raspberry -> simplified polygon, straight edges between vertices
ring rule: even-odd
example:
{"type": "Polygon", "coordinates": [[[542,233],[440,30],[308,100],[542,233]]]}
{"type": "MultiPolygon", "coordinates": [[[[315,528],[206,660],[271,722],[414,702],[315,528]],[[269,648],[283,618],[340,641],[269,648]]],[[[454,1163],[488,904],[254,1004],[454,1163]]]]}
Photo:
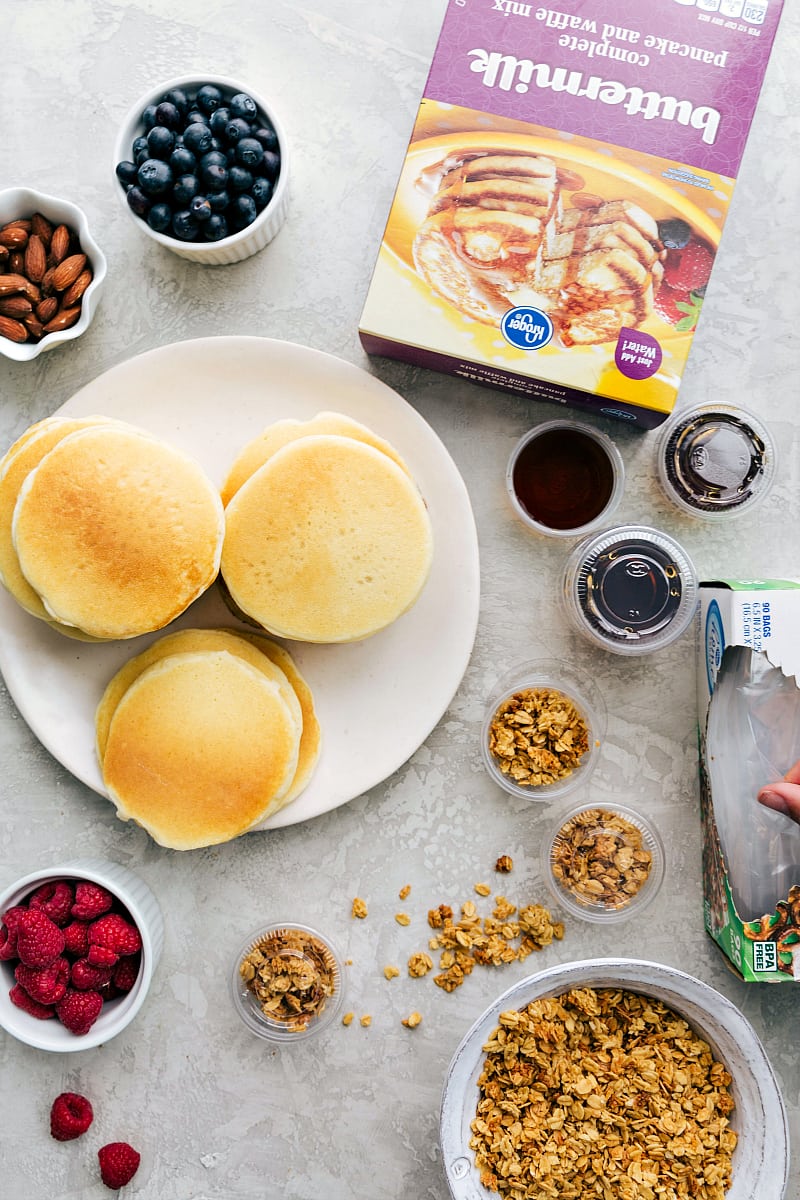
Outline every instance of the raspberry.
{"type": "Polygon", "coordinates": [[[9,996],[13,1004],[32,1017],[43,1020],[55,1017],[55,1010],[32,999],[26,991],[17,983],[9,990],[9,996]]]}
{"type": "Polygon", "coordinates": [[[78,919],[92,921],[109,911],[113,903],[113,897],[106,889],[97,884],[85,881],[76,884],[75,895],[75,901],[72,907],[72,916],[78,919]]]}
{"type": "Polygon", "coordinates": [[[102,1181],[109,1189],[116,1190],[122,1188],[132,1179],[138,1169],[140,1162],[140,1154],[127,1143],[121,1142],[115,1142],[102,1146],[98,1152],[98,1157],[102,1181]]]}
{"type": "Polygon", "coordinates": [[[64,881],[44,884],[30,897],[28,904],[31,909],[37,909],[45,913],[58,927],[63,927],[69,923],[74,896],[72,887],[64,881]]]}
{"type": "Polygon", "coordinates": [[[64,950],[64,936],[62,932],[46,914],[36,909],[28,909],[19,915],[17,927],[17,955],[24,964],[31,967],[44,967],[55,961],[64,950]]]}
{"type": "Polygon", "coordinates": [[[86,958],[78,960],[72,965],[69,982],[71,987],[79,991],[94,990],[99,991],[111,978],[112,968],[95,966],[86,958]]]}
{"type": "Polygon", "coordinates": [[[66,1092],[59,1095],[52,1104],[50,1118],[50,1128],[52,1137],[59,1141],[73,1140],[87,1131],[93,1120],[93,1110],[90,1101],[79,1094],[66,1092]]]}
{"type": "Polygon", "coordinates": [[[89,1031],[99,1015],[103,1005],[103,998],[97,991],[91,990],[80,991],[68,988],[64,996],[56,1006],[56,1013],[64,1026],[76,1035],[83,1035],[89,1031]]]}
{"type": "Polygon", "coordinates": [[[0,927],[0,960],[10,960],[17,957],[17,946],[18,924],[20,915],[28,910],[22,906],[14,906],[3,915],[3,923],[0,927]]]}
{"type": "Polygon", "coordinates": [[[139,974],[140,961],[138,957],[129,956],[120,959],[113,972],[112,983],[119,992],[129,992],[133,987],[139,974]]]}
{"type": "Polygon", "coordinates": [[[65,940],[65,952],[77,958],[86,957],[88,950],[88,925],[85,921],[74,920],[63,929],[65,940]]]}
{"type": "Polygon", "coordinates": [[[92,923],[89,928],[89,940],[90,946],[95,945],[114,951],[119,955],[126,955],[138,952],[142,945],[140,934],[137,928],[118,914],[109,914],[92,923]]]}
{"type": "Polygon", "coordinates": [[[41,1004],[48,1006],[54,1005],[64,996],[70,976],[69,964],[65,958],[60,957],[47,967],[33,968],[19,962],[15,970],[15,977],[18,984],[23,987],[31,998],[41,1004]]]}
{"type": "Polygon", "coordinates": [[[87,954],[88,961],[95,967],[104,967],[111,968],[115,966],[120,956],[115,950],[109,949],[101,945],[89,944],[87,954]]]}

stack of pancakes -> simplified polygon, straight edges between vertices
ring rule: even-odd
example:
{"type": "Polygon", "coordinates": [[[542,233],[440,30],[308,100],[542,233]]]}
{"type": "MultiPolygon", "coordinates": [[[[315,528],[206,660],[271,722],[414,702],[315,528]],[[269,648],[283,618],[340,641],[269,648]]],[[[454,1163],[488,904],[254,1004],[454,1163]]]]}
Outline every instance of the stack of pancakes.
{"type": "Polygon", "coordinates": [[[359,423],[338,413],[320,413],[308,421],[288,420],[276,422],[245,447],[232,466],[222,489],[226,526],[220,573],[231,607],[240,617],[278,637],[315,643],[340,643],[361,640],[387,627],[415,603],[428,576],[432,557],[432,529],[426,506],[403,460],[389,444],[359,423]]]}
{"type": "Polygon", "coordinates": [[[28,428],[0,460],[0,579],[22,607],[61,633],[88,640],[127,639],[165,627],[211,585],[218,573],[224,530],[224,512],[218,493],[197,462],[143,430],[102,416],[80,418],[48,418],[28,428]]]}
{"type": "Polygon", "coordinates": [[[96,742],[104,783],[120,817],[141,824],[158,844],[179,851],[223,843],[252,829],[299,795],[311,776],[320,751],[320,731],[310,690],[286,650],[262,636],[225,629],[189,629],[166,635],[124,665],[107,685],[96,714],[96,742]]]}

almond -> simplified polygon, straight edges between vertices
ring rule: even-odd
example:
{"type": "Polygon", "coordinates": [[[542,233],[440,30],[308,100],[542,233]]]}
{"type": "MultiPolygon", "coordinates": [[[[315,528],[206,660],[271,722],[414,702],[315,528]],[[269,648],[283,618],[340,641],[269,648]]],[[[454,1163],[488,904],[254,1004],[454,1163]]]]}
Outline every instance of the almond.
{"type": "Polygon", "coordinates": [[[21,294],[16,294],[0,299],[0,314],[18,319],[22,319],[32,311],[32,305],[30,300],[25,296],[21,294]]]}
{"type": "Polygon", "coordinates": [[[7,247],[0,246],[0,273],[5,270],[5,266],[7,263],[9,256],[9,252],[7,247]]]}
{"type": "Polygon", "coordinates": [[[64,291],[73,285],[86,265],[86,258],[84,254],[79,253],[70,256],[62,261],[56,266],[53,277],[53,285],[57,291],[64,291]]]}
{"type": "Polygon", "coordinates": [[[25,267],[25,273],[30,280],[37,283],[41,282],[46,270],[46,251],[43,241],[37,234],[31,233],[25,251],[24,263],[25,267]]]}
{"type": "Polygon", "coordinates": [[[64,294],[62,301],[64,307],[70,307],[80,302],[93,277],[92,270],[86,267],[81,273],[73,284],[64,294]]]}
{"type": "Polygon", "coordinates": [[[11,273],[0,276],[0,297],[22,292],[24,293],[28,285],[26,278],[20,274],[11,273]]]}
{"type": "Polygon", "coordinates": [[[31,220],[27,218],[16,218],[5,223],[2,227],[3,230],[14,228],[22,228],[25,232],[30,233],[32,227],[31,220]]]}
{"type": "Polygon", "coordinates": [[[18,249],[12,249],[9,255],[8,264],[9,271],[16,274],[22,274],[24,271],[24,253],[18,249]]]}
{"type": "Polygon", "coordinates": [[[35,340],[39,340],[44,334],[44,329],[42,323],[34,314],[30,314],[24,318],[24,324],[29,333],[35,340]]]}
{"type": "Polygon", "coordinates": [[[54,296],[50,296],[41,300],[36,309],[36,317],[44,324],[53,318],[58,310],[58,299],[54,296]]]}
{"type": "Polygon", "coordinates": [[[50,222],[40,213],[35,213],[31,219],[31,232],[40,238],[45,248],[49,250],[49,247],[53,232],[53,228],[50,222]]]}
{"type": "Polygon", "coordinates": [[[55,290],[53,279],[55,271],[55,267],[50,267],[45,273],[41,282],[41,289],[43,294],[48,296],[53,294],[55,290]]]}
{"type": "Polygon", "coordinates": [[[62,224],[57,227],[54,231],[51,240],[49,252],[51,261],[54,266],[58,266],[66,256],[69,248],[70,240],[70,233],[68,227],[62,224]]]}
{"type": "Polygon", "coordinates": [[[25,247],[29,236],[27,230],[22,227],[22,225],[9,224],[0,229],[0,243],[10,249],[21,249],[25,247]]]}
{"type": "Polygon", "coordinates": [[[48,322],[44,324],[44,332],[49,333],[65,330],[74,325],[80,316],[81,312],[80,306],[68,308],[63,308],[48,322]]]}
{"type": "Polygon", "coordinates": [[[21,343],[26,341],[28,337],[28,331],[25,326],[17,320],[0,314],[0,336],[17,343],[21,343]]]}

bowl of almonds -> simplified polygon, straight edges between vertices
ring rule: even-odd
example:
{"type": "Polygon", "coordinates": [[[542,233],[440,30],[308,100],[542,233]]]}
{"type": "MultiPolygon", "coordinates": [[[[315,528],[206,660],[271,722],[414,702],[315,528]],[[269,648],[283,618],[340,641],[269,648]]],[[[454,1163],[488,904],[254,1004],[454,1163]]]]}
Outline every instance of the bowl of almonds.
{"type": "Polygon", "coordinates": [[[86,214],[74,203],[25,187],[16,187],[0,191],[0,353],[15,361],[30,361],[44,351],[80,336],[92,322],[106,273],[106,259],[90,232],[86,214]]]}

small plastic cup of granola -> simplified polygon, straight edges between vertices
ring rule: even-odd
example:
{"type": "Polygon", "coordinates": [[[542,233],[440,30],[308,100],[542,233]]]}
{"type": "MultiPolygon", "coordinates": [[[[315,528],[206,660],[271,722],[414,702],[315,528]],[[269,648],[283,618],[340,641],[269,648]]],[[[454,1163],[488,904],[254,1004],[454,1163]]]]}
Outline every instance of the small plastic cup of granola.
{"type": "Polygon", "coordinates": [[[293,922],[274,922],[257,926],[241,944],[234,960],[230,983],[234,1007],[247,1028],[258,1037],[278,1043],[290,1043],[306,1039],[329,1027],[341,1010],[344,994],[344,974],[341,956],[330,939],[309,926],[293,922]]]}
{"type": "Polygon", "coordinates": [[[542,802],[549,802],[572,791],[586,782],[596,766],[605,730],[606,714],[602,696],[591,680],[580,676],[558,660],[538,660],[525,663],[504,675],[493,689],[488,702],[482,730],[481,747],[485,766],[491,778],[512,796],[542,802]]]}
{"type": "Polygon", "coordinates": [[[590,922],[619,922],[641,912],[656,896],[663,880],[665,867],[665,850],[658,830],[650,819],[626,806],[610,802],[577,805],[561,811],[554,821],[549,836],[542,842],[542,866],[544,876],[557,903],[571,915],[590,922]]]}

